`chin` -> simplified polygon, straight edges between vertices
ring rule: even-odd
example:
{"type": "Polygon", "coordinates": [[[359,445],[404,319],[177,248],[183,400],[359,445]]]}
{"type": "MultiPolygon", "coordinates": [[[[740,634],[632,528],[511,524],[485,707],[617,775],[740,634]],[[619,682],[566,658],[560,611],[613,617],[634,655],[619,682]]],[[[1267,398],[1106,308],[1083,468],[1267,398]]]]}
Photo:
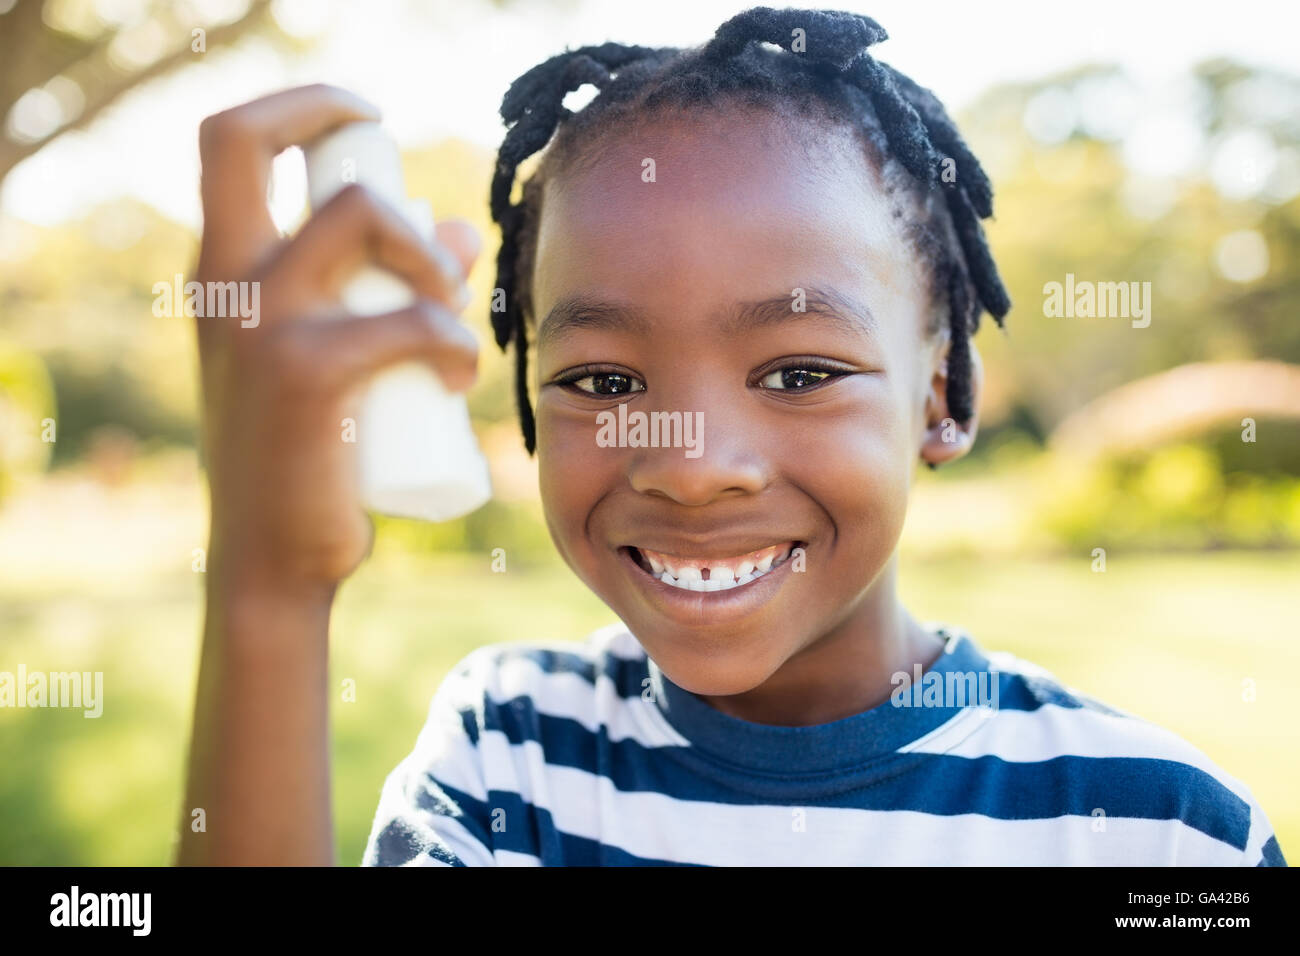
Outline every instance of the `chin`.
{"type": "Polygon", "coordinates": [[[760,653],[753,643],[731,639],[709,639],[702,636],[678,632],[672,635],[642,634],[629,622],[629,627],[662,672],[678,687],[700,696],[719,697],[747,693],[762,685],[779,669],[784,660],[772,652],[760,653]]]}

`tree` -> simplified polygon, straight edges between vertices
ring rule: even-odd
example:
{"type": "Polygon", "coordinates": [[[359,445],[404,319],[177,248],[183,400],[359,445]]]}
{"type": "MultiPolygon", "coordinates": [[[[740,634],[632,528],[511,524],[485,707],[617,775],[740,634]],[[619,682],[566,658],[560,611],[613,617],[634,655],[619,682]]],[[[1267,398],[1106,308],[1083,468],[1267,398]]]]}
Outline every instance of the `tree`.
{"type": "Polygon", "coordinates": [[[86,127],[106,108],[136,87],[186,64],[203,52],[231,44],[253,32],[284,38],[270,14],[270,0],[251,0],[243,14],[226,23],[197,20],[199,5],[141,0],[136,16],[124,24],[108,24],[89,13],[89,5],[56,4],[50,0],[11,0],[10,9],[0,14],[0,115],[7,119],[0,140],[0,183],[13,167],[67,131],[86,127]]]}

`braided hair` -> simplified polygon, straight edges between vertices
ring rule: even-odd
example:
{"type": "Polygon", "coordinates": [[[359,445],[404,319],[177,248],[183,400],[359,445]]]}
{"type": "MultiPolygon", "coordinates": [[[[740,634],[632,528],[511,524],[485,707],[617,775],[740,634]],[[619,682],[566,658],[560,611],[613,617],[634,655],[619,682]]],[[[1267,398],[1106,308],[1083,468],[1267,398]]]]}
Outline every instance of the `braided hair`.
{"type": "Polygon", "coordinates": [[[528,318],[532,318],[531,285],[543,183],[619,122],[645,123],[672,110],[715,107],[727,102],[758,106],[805,120],[811,113],[851,127],[860,133],[890,192],[910,196],[909,236],[930,266],[932,299],[945,307],[950,334],[946,396],[950,415],[964,426],[973,416],[970,339],[986,309],[1000,325],[1011,304],[986,243],[980,220],[992,216],[992,187],[938,98],[866,51],[888,36],[870,17],[842,12],[755,7],[727,20],[708,43],[696,48],[654,48],[608,43],[566,51],[530,69],[511,84],[499,110],[507,127],[490,188],[490,211],[502,234],[491,322],[499,348],[515,343],[515,383],[526,451],[535,452],[535,421],[527,386],[528,318]],[[520,202],[512,202],[517,168],[556,139],[522,189],[520,202]],[[598,95],[577,112],[564,107],[565,96],[588,83],[598,88],[598,95]]]}

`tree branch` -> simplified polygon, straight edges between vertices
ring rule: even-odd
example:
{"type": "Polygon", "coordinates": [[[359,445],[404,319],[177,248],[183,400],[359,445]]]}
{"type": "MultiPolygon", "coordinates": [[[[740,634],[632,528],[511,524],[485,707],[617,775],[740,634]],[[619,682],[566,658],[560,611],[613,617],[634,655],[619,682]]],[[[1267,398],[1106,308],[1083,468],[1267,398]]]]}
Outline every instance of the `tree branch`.
{"type": "MultiPolygon", "coordinates": [[[[0,182],[18,163],[37,152],[66,132],[87,127],[97,116],[127,93],[141,85],[181,67],[201,54],[193,53],[190,43],[190,27],[184,30],[186,39],[183,45],[138,71],[125,73],[111,62],[109,50],[113,39],[112,33],[93,42],[72,40],[63,57],[55,55],[48,43],[66,43],[71,39],[50,29],[40,22],[41,2],[27,0],[6,16],[23,13],[23,21],[7,23],[2,31],[6,44],[20,38],[24,30],[36,29],[40,42],[33,42],[30,34],[26,37],[28,48],[37,50],[42,68],[39,80],[28,71],[20,86],[4,104],[6,114],[18,97],[31,88],[42,85],[54,76],[64,75],[78,83],[85,97],[85,106],[77,117],[45,138],[31,142],[16,142],[6,137],[0,138],[0,182]],[[31,19],[33,9],[36,13],[35,25],[31,19]],[[72,56],[73,49],[81,51],[78,56],[72,56]],[[62,65],[51,71],[51,63],[62,65]]],[[[269,24],[270,0],[254,0],[245,14],[236,21],[206,29],[205,46],[208,51],[230,45],[246,34],[262,29],[269,24]]]]}

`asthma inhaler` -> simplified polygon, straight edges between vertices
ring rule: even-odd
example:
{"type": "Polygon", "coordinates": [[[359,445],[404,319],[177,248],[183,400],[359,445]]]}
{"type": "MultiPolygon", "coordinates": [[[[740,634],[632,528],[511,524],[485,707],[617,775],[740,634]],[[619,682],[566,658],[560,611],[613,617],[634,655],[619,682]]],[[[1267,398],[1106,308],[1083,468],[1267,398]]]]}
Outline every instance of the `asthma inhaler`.
{"type": "MultiPolygon", "coordinates": [[[[459,517],[481,507],[492,496],[488,468],[474,436],[464,395],[448,391],[429,366],[411,361],[375,375],[362,399],[357,424],[357,447],[362,501],[367,508],[383,514],[437,521],[459,517]]],[[[398,146],[377,122],[355,122],[339,128],[305,147],[309,198],[313,214],[349,183],[360,182],[401,213],[426,241],[435,241],[433,212],[429,201],[406,197],[398,146]]],[[[416,297],[402,279],[376,266],[365,266],[344,286],[343,303],[353,315],[375,315],[411,306],[416,297]]]]}

